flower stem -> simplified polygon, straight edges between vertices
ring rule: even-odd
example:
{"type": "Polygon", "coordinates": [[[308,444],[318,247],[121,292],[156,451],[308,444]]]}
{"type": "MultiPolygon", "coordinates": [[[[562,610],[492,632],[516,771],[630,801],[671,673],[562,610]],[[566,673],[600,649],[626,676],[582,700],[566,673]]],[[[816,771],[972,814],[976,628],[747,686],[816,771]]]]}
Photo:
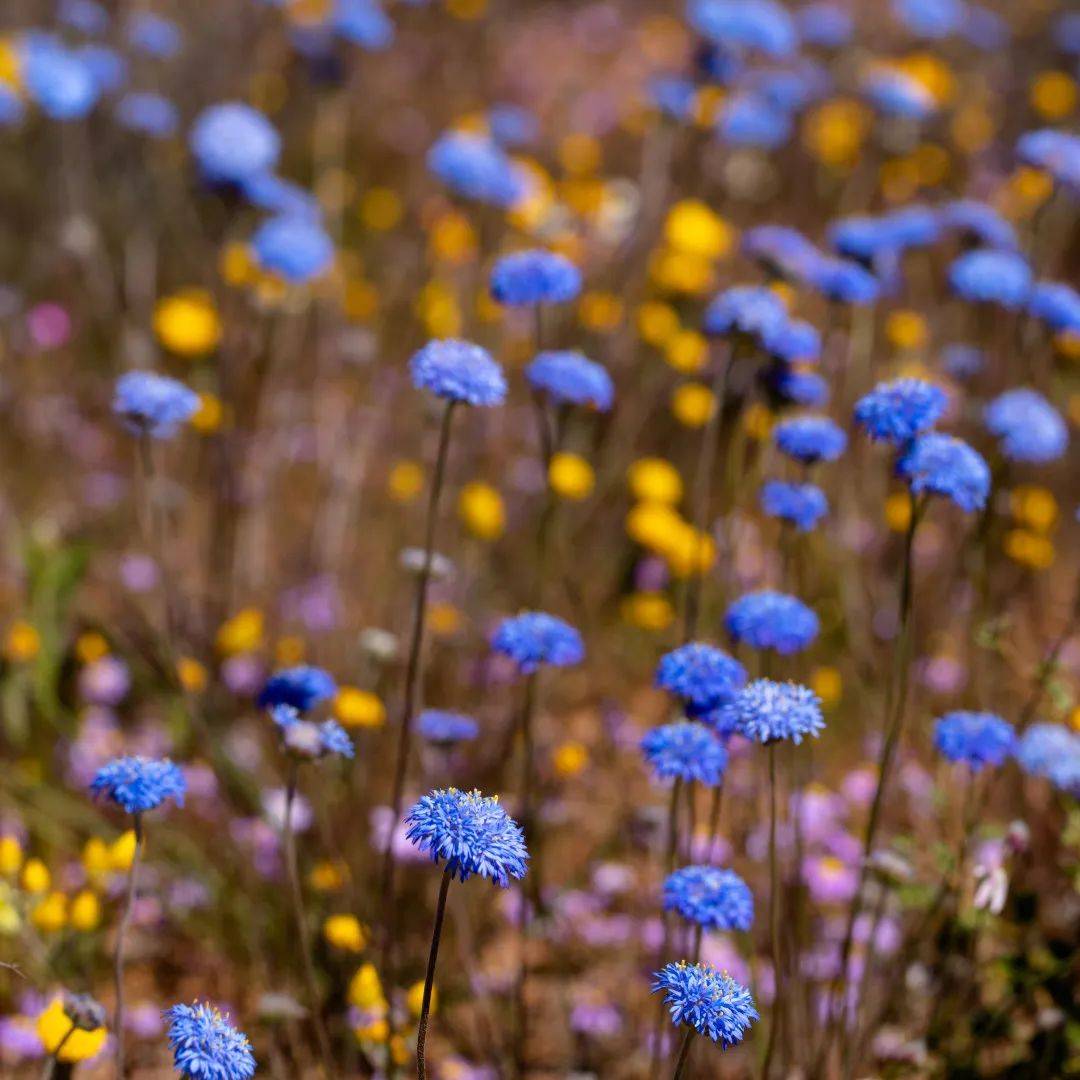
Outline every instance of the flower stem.
{"type": "Polygon", "coordinates": [[[51,1080],[55,1070],[59,1055],[73,1033],[76,1029],[76,1025],[73,1020],[68,1029],[53,1051],[48,1055],[41,1074],[41,1080],[51,1080]]]}
{"type": "Polygon", "coordinates": [[[689,1058],[689,1052],[692,1040],[695,1033],[694,1028],[688,1027],[683,1039],[675,1066],[673,1074],[672,1080],[678,1080],[682,1077],[689,1058]]]}
{"type": "MultiPolygon", "coordinates": [[[[672,871],[676,855],[678,831],[678,810],[681,780],[677,777],[672,786],[667,825],[667,834],[662,869],[665,877],[672,871]]],[[[649,1076],[654,1078],[658,1075],[661,1055],[661,1037],[664,1015],[664,1006],[662,1000],[658,1004],[653,1036],[652,1054],[649,1076]]],[[[667,954],[670,940],[670,925],[667,912],[662,913],[663,933],[653,970],[658,971],[662,968],[667,954]]]]}
{"type": "Polygon", "coordinates": [[[766,1052],[762,1070],[762,1079],[766,1080],[769,1076],[780,1027],[784,1001],[783,986],[783,969],[781,960],[780,937],[781,898],[780,894],[777,851],[777,828],[778,806],[776,751],[776,743],[772,742],[768,747],[769,789],[770,810],[769,825],[770,924],[770,951],[774,977],[774,990],[772,1015],[766,1052]]]}
{"type": "Polygon", "coordinates": [[[137,885],[137,879],[143,848],[143,831],[141,813],[134,813],[133,822],[136,844],[128,879],[124,909],[118,929],[114,958],[115,1006],[113,1028],[116,1041],[115,1052],[117,1080],[123,1080],[126,1075],[124,1032],[124,998],[123,974],[125,938],[132,918],[137,885]]]}
{"type": "Polygon", "coordinates": [[[525,991],[528,974],[527,941],[530,929],[531,905],[539,905],[541,868],[539,859],[540,847],[535,831],[534,790],[535,770],[532,723],[534,714],[537,675],[533,673],[527,678],[520,722],[521,740],[521,771],[520,780],[522,827],[531,846],[532,862],[529,891],[523,885],[517,915],[520,957],[515,988],[514,1058],[517,1076],[524,1075],[524,1058],[527,1039],[527,1011],[525,1005],[525,991]]]}
{"type": "Polygon", "coordinates": [[[445,912],[446,902],[449,886],[452,879],[449,867],[443,873],[438,899],[427,968],[417,1036],[417,1072],[418,1080],[426,1080],[425,1046],[435,970],[445,912]]]}

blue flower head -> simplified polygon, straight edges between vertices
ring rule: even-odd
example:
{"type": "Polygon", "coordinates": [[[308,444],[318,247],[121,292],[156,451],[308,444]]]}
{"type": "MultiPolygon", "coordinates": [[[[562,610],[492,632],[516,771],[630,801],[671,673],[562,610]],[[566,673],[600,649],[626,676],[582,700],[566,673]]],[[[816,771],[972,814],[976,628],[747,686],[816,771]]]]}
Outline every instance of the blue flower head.
{"type": "Polygon", "coordinates": [[[787,363],[811,363],[819,360],[822,346],[820,334],[814,326],[803,320],[786,320],[766,329],[761,336],[761,344],[770,355],[787,363]]]}
{"type": "Polygon", "coordinates": [[[894,15],[913,35],[932,40],[938,40],[957,32],[962,28],[966,15],[966,5],[960,0],[892,0],[891,7],[894,15]]]}
{"type": "Polygon", "coordinates": [[[98,100],[100,88],[90,67],[81,56],[65,48],[59,40],[47,34],[31,33],[24,40],[21,50],[22,80],[27,94],[51,120],[66,121],[80,119],[89,113],[98,100]]]}
{"type": "Polygon", "coordinates": [[[476,720],[466,715],[442,710],[429,709],[422,711],[417,719],[417,730],[422,737],[432,743],[440,745],[450,745],[475,740],[479,733],[479,727],[476,720]]]}
{"type": "Polygon", "coordinates": [[[722,104],[716,123],[716,129],[721,139],[729,145],[739,147],[753,147],[768,150],[775,149],[783,145],[791,135],[792,123],[789,113],[773,104],[763,96],[755,93],[738,92],[722,104]]]}
{"type": "Polygon", "coordinates": [[[539,134],[539,124],[535,114],[528,109],[511,103],[497,103],[488,110],[487,117],[488,128],[496,141],[501,145],[507,147],[525,146],[536,141],[539,134]]]}
{"type": "Polygon", "coordinates": [[[491,407],[502,404],[506,396],[507,386],[501,367],[483,347],[469,342],[456,339],[432,340],[415,353],[410,361],[410,371],[415,388],[427,390],[445,400],[477,406],[491,407]]]}
{"type": "Polygon", "coordinates": [[[274,170],[280,153],[281,141],[278,132],[262,113],[241,102],[225,102],[206,108],[197,118],[189,133],[189,144],[202,174],[212,182],[240,183],[257,174],[274,170]]]}
{"type": "Polygon", "coordinates": [[[1022,135],[1016,145],[1017,156],[1025,163],[1048,173],[1060,184],[1074,188],[1080,188],[1080,136],[1056,129],[1039,129],[1022,135]]]}
{"type": "Polygon", "coordinates": [[[959,234],[968,241],[987,247],[1011,250],[1017,247],[1017,237],[1014,227],[988,204],[977,200],[965,199],[948,203],[941,210],[942,224],[948,229],[959,234]]]}
{"type": "Polygon", "coordinates": [[[318,726],[323,753],[327,755],[335,755],[351,759],[355,757],[355,750],[352,742],[347,733],[337,721],[329,719],[321,722],[318,726]]]}
{"type": "Polygon", "coordinates": [[[97,43],[91,43],[79,47],[72,55],[88,71],[95,86],[98,98],[103,95],[119,91],[128,80],[128,64],[126,59],[113,49],[97,43]]]}
{"type": "Polygon", "coordinates": [[[114,413],[122,419],[129,430],[136,434],[160,438],[168,438],[198,410],[200,402],[198,395],[182,383],[169,377],[146,371],[129,371],[117,379],[112,407],[114,413]]]}
{"type": "Polygon", "coordinates": [[[800,8],[796,13],[799,34],[805,44],[830,49],[840,48],[849,42],[853,34],[854,28],[852,17],[844,7],[829,0],[816,0],[800,8]]]}
{"type": "Polygon", "coordinates": [[[123,757],[112,760],[99,769],[89,787],[95,796],[104,796],[130,814],[139,814],[155,808],[170,798],[182,807],[186,790],[186,781],[180,768],[168,759],[150,759],[143,757],[123,757]]]}
{"type": "Polygon", "coordinates": [[[739,333],[751,336],[759,336],[776,329],[787,322],[787,313],[783,302],[774,290],[758,286],[736,286],[726,290],[711,301],[706,310],[703,319],[703,329],[707,334],[721,336],[739,333]]]}
{"type": "Polygon", "coordinates": [[[770,374],[770,384],[783,402],[801,406],[814,407],[824,406],[829,401],[829,386],[824,377],[816,372],[800,370],[784,364],[770,374]]]}
{"type": "Polygon", "coordinates": [[[211,1005],[198,1003],[191,1005],[175,1005],[163,1014],[168,1023],[168,1039],[174,1058],[174,1066],[181,1076],[190,1080],[247,1080],[255,1074],[256,1064],[248,1039],[211,1005]]]}
{"type": "Polygon", "coordinates": [[[804,464],[809,465],[822,461],[834,461],[842,455],[847,445],[847,434],[829,418],[821,416],[802,416],[783,421],[774,428],[773,436],[778,449],[789,457],[804,464]]]}
{"type": "Polygon", "coordinates": [[[868,270],[856,263],[846,259],[820,256],[805,267],[804,276],[807,284],[819,292],[827,299],[834,302],[861,305],[872,303],[878,298],[881,288],[878,279],[868,270]]]}
{"type": "Polygon", "coordinates": [[[775,0],[688,0],[687,17],[689,24],[704,37],[728,51],[736,53],[755,51],[774,57],[789,56],[795,52],[798,42],[795,25],[787,9],[775,0]]]}
{"type": "Polygon", "coordinates": [[[605,368],[575,350],[543,351],[525,369],[525,377],[533,389],[548,394],[555,403],[587,406],[603,412],[609,411],[613,403],[614,389],[612,379],[605,368]]]}
{"type": "Polygon", "coordinates": [[[799,280],[804,276],[807,268],[820,258],[820,254],[812,242],[797,230],[786,226],[764,225],[747,230],[743,235],[741,247],[744,253],[759,263],[770,273],[775,276],[799,280]]]}
{"type": "Polygon", "coordinates": [[[371,51],[384,51],[394,42],[395,28],[393,22],[376,0],[336,0],[332,18],[332,25],[335,33],[344,40],[371,51]]]}
{"type": "Polygon", "coordinates": [[[1055,333],[1067,332],[1074,333],[1080,332],[1080,296],[1075,289],[1065,283],[1051,282],[1039,282],[1033,287],[1028,303],[1028,310],[1031,315],[1041,320],[1055,333]]]}
{"type": "Polygon", "coordinates": [[[663,886],[663,905],[665,911],[672,911],[709,931],[749,931],[753,923],[754,913],[753,894],[743,879],[733,871],[708,865],[691,865],[677,870],[667,876],[663,886]]]}
{"type": "Polygon", "coordinates": [[[497,143],[484,136],[452,131],[443,134],[429,150],[427,160],[429,170],[457,194],[475,201],[502,207],[509,207],[526,195],[527,185],[523,175],[497,143]]]}
{"type": "Polygon", "coordinates": [[[827,238],[830,246],[843,257],[865,263],[870,263],[880,254],[885,251],[891,251],[894,247],[894,241],[884,219],[869,215],[853,215],[834,222],[828,229],[827,238]]]}
{"type": "Polygon", "coordinates": [[[406,818],[409,829],[406,836],[420,851],[429,853],[435,862],[445,861],[447,872],[463,882],[474,874],[487,878],[503,888],[508,887],[511,878],[521,879],[526,875],[528,855],[522,830],[506,812],[496,798],[482,796],[478,791],[466,792],[452,788],[433,792],[421,798],[413,807],[406,818]]]}
{"type": "Polygon", "coordinates": [[[896,473],[906,481],[913,494],[934,494],[946,497],[967,513],[984,507],[989,492],[991,479],[990,471],[983,457],[965,442],[952,436],[931,432],[912,441],[897,461],[896,473]]]}
{"type": "Polygon", "coordinates": [[[1018,388],[1002,393],[986,407],[984,415],[987,429],[999,439],[1003,456],[1015,461],[1038,463],[1048,462],[1059,458],[1064,454],[1068,444],[1068,428],[1063,418],[1044,396],[1032,389],[1018,388]]]}
{"type": "Polygon", "coordinates": [[[693,111],[697,92],[695,85],[690,79],[669,75],[655,77],[649,84],[649,95],[652,102],[663,114],[673,119],[682,120],[689,118],[693,111]]]}
{"type": "MultiPolygon", "coordinates": [[[[245,178],[240,185],[245,197],[255,206],[282,216],[318,221],[322,216],[322,210],[314,195],[296,183],[284,179],[272,172],[264,172],[245,178]]],[[[271,237],[270,248],[275,246],[274,238],[271,237]]],[[[280,235],[275,245],[280,247],[280,235]]],[[[310,247],[310,243],[306,243],[304,247],[310,247]]]]}
{"type": "Polygon", "coordinates": [[[726,1048],[740,1043],[750,1027],[759,1017],[750,992],[737,982],[706,964],[670,963],[656,974],[652,992],[662,992],[674,1023],[680,1026],[685,1024],[726,1048]]]}
{"type": "Polygon", "coordinates": [[[289,706],[301,713],[306,712],[321,702],[334,696],[337,691],[335,680],[328,672],[321,668],[309,665],[300,665],[277,671],[267,680],[257,699],[258,707],[268,709],[282,705],[289,706]]]}
{"type": "Polygon", "coordinates": [[[118,123],[129,130],[156,138],[166,138],[176,131],[179,121],[178,111],[173,102],[159,94],[148,92],[127,93],[117,104],[115,114],[118,123]]]}
{"type": "Polygon", "coordinates": [[[151,12],[139,12],[133,16],[127,28],[127,39],[134,49],[157,59],[171,59],[180,53],[183,42],[181,32],[175,23],[170,20],[151,12]]]}
{"type": "Polygon", "coordinates": [[[746,681],[747,675],[743,665],[718,648],[704,643],[693,642],[679,647],[663,656],[658,664],[655,677],[655,685],[681,699],[689,716],[698,717],[730,702],[746,681]]]}
{"type": "Polygon", "coordinates": [[[959,256],[949,267],[949,280],[952,288],[961,297],[972,302],[995,303],[1010,309],[1021,307],[1027,302],[1032,287],[1032,273],[1029,265],[1021,255],[1008,251],[980,249],[959,256]]]}
{"type": "Polygon", "coordinates": [[[264,221],[256,231],[252,239],[252,246],[257,262],[263,270],[276,274],[289,283],[298,284],[317,278],[329,269],[334,259],[334,244],[318,222],[307,216],[283,214],[264,221]]]}
{"type": "Polygon", "coordinates": [[[1044,723],[1032,724],[1020,738],[1016,747],[1015,756],[1022,769],[1030,775],[1049,779],[1055,786],[1072,794],[1080,796],[1080,735],[1061,725],[1044,723]]]}
{"type": "Polygon", "coordinates": [[[667,724],[650,730],[643,738],[641,744],[642,752],[657,780],[679,780],[699,783],[712,788],[719,784],[727,765],[728,755],[719,738],[707,726],[688,720],[667,724]]]}
{"type": "Polygon", "coordinates": [[[976,772],[987,765],[999,766],[1010,756],[1016,741],[1015,732],[1011,724],[994,714],[986,712],[953,711],[935,721],[934,744],[938,751],[949,761],[967,764],[976,772]]]}
{"type": "Polygon", "coordinates": [[[98,36],[105,34],[109,29],[110,17],[107,11],[94,0],[62,0],[58,6],[57,17],[62,24],[87,35],[98,36]]]}
{"type": "Polygon", "coordinates": [[[876,441],[885,441],[898,446],[904,445],[921,432],[932,426],[944,414],[949,399],[943,390],[931,383],[916,378],[902,378],[889,382],[881,383],[857,402],[854,412],[855,420],[876,441]]]}
{"type": "Polygon", "coordinates": [[[544,612],[528,611],[505,619],[500,623],[491,640],[492,649],[514,661],[521,673],[531,674],[544,665],[559,667],[576,665],[584,659],[584,646],[579,632],[563,620],[544,612]]]}
{"type": "Polygon", "coordinates": [[[735,640],[756,649],[771,649],[783,655],[789,655],[803,650],[813,642],[819,632],[819,620],[814,612],[795,596],[768,590],[763,590],[743,595],[730,605],[725,617],[725,627],[735,640]]]}
{"type": "Polygon", "coordinates": [[[490,275],[490,293],[498,303],[509,306],[525,306],[568,302],[581,292],[582,280],[579,269],[564,256],[542,249],[531,249],[502,256],[495,264],[490,275]]]}
{"type": "Polygon", "coordinates": [[[763,744],[779,741],[790,741],[799,745],[804,737],[817,737],[824,727],[819,697],[807,687],[791,682],[784,683],[766,679],[760,679],[751,683],[739,694],[732,708],[738,719],[739,729],[745,736],[763,744]]]}
{"type": "Polygon", "coordinates": [[[862,87],[869,101],[884,115],[911,120],[921,120],[931,115],[936,109],[935,99],[922,84],[902,71],[890,68],[880,68],[869,74],[862,87]]]}
{"type": "Polygon", "coordinates": [[[824,492],[816,485],[809,483],[795,483],[773,480],[763,484],[760,494],[760,500],[763,511],[770,517],[778,518],[795,526],[797,530],[804,532],[811,531],[828,512],[828,502],[824,492]]]}

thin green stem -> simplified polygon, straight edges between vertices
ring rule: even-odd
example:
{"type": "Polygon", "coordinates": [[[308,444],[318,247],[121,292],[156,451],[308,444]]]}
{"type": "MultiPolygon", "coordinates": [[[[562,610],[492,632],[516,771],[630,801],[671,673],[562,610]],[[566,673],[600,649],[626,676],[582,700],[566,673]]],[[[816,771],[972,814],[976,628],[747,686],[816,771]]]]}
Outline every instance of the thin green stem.
{"type": "Polygon", "coordinates": [[[447,895],[452,876],[448,867],[443,874],[440,887],[430,948],[417,1035],[417,1080],[426,1080],[426,1064],[425,1057],[426,1039],[437,959],[444,919],[447,895]]]}
{"type": "Polygon", "coordinates": [[[683,1039],[673,1073],[672,1080],[680,1080],[684,1073],[688,1061],[690,1048],[695,1031],[692,1027],[688,1027],[683,1039]]]}
{"type": "Polygon", "coordinates": [[[769,819],[770,930],[770,951],[774,977],[774,995],[767,1047],[762,1069],[762,1080],[768,1080],[777,1042],[784,1005],[783,970],[781,959],[780,934],[781,904],[777,851],[777,829],[778,807],[776,742],[768,745],[769,793],[770,812],[769,819]]]}
{"type": "Polygon", "coordinates": [[[520,957],[515,986],[515,1017],[513,1054],[517,1076],[524,1076],[524,1063],[528,1034],[527,1030],[526,987],[528,976],[528,952],[527,945],[533,909],[540,901],[540,882],[539,843],[535,828],[534,790],[535,784],[535,757],[533,741],[533,719],[535,708],[537,674],[527,676],[520,720],[521,750],[519,787],[520,786],[522,826],[530,845],[532,860],[529,889],[522,888],[517,916],[520,957]]]}
{"type": "Polygon", "coordinates": [[[41,1075],[41,1080],[51,1080],[60,1054],[62,1050],[76,1029],[76,1023],[72,1021],[69,1028],[55,1048],[48,1056],[45,1062],[41,1075]]]}
{"type": "Polygon", "coordinates": [[[124,985],[123,978],[124,954],[127,932],[132,918],[137,887],[137,878],[144,846],[142,819],[140,812],[132,815],[136,843],[128,878],[124,908],[118,929],[114,957],[114,981],[115,1003],[113,1030],[116,1042],[115,1050],[116,1072],[118,1080],[124,1080],[126,1073],[124,1026],[124,985]]]}

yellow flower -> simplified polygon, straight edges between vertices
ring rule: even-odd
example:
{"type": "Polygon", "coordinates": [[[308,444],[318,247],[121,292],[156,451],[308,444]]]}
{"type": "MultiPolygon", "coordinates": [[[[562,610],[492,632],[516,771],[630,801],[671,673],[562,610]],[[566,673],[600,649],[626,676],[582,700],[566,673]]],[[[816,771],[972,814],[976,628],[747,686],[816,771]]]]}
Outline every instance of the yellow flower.
{"type": "Polygon", "coordinates": [[[552,755],[553,766],[557,774],[563,778],[571,778],[580,774],[587,766],[589,759],[589,753],[584,744],[575,740],[568,740],[556,747],[552,755]]]}
{"type": "Polygon", "coordinates": [[[596,173],[601,161],[601,149],[599,141],[591,135],[583,133],[571,133],[563,138],[559,148],[559,160],[566,172],[572,175],[579,176],[596,173]]]}
{"type": "Polygon", "coordinates": [[[40,651],[41,641],[40,636],[35,627],[25,620],[18,620],[10,626],[7,632],[4,644],[4,655],[12,663],[26,663],[35,659],[40,651]]]}
{"type": "Polygon", "coordinates": [[[344,310],[347,318],[355,322],[366,323],[373,319],[379,309],[379,293],[377,288],[373,283],[360,279],[353,279],[346,283],[343,301],[344,310]]]}
{"type": "Polygon", "coordinates": [[[646,343],[660,348],[680,330],[679,316],[673,307],[661,301],[649,301],[644,303],[637,309],[636,318],[639,334],[646,343]]]}
{"type": "Polygon", "coordinates": [[[983,105],[972,101],[957,109],[950,123],[950,134],[958,149],[965,154],[974,154],[986,148],[993,140],[995,129],[995,123],[993,118],[983,105]]]}
{"type": "Polygon", "coordinates": [[[1047,537],[1021,529],[1008,531],[1004,539],[1004,549],[1009,558],[1033,570],[1045,570],[1053,565],[1056,555],[1053,543],[1047,537]]]}
{"type": "Polygon", "coordinates": [[[429,605],[427,613],[428,626],[432,634],[438,637],[451,637],[460,630],[462,620],[460,611],[450,602],[434,602],[429,605]]]}
{"type": "MultiPolygon", "coordinates": [[[[391,1055],[395,1065],[400,1067],[409,1062],[411,1056],[411,1052],[405,1041],[404,1037],[400,1035],[394,1035],[390,1041],[391,1055]]],[[[462,0],[447,0],[451,3],[456,2],[462,2],[462,0]]],[[[477,0],[470,0],[470,2],[477,2],[477,0]]],[[[482,0],[485,4],[486,0],[482,0]]]]}
{"type": "Polygon", "coordinates": [[[225,406],[221,399],[216,395],[207,391],[199,393],[199,405],[191,420],[191,425],[199,434],[210,435],[220,430],[224,422],[226,413],[225,406]]]}
{"type": "Polygon", "coordinates": [[[1056,121],[1068,117],[1076,109],[1078,98],[1078,89],[1076,81],[1065,71],[1045,71],[1036,76],[1031,86],[1030,99],[1032,107],[1044,120],[1056,121]]]}
{"type": "Polygon", "coordinates": [[[731,249],[734,238],[732,229],[706,203],[693,199],[685,199],[676,204],[669,212],[664,227],[665,239],[672,248],[688,254],[714,260],[726,255],[731,249]]]}
{"type": "Polygon", "coordinates": [[[248,607],[241,610],[227,620],[219,629],[216,636],[216,647],[219,652],[227,656],[254,651],[262,645],[264,636],[265,622],[264,615],[258,608],[248,607]]]}
{"type": "Polygon", "coordinates": [[[12,891],[9,886],[0,883],[0,936],[12,936],[20,930],[22,923],[19,911],[14,902],[12,891]]]}
{"type": "Polygon", "coordinates": [[[825,165],[835,168],[848,168],[856,162],[871,124],[871,115],[865,106],[852,99],[839,98],[828,101],[814,109],[808,115],[803,130],[803,142],[809,152],[825,165]]]}
{"type": "Polygon", "coordinates": [[[101,906],[98,898],[91,890],[83,890],[78,893],[71,902],[69,915],[71,926],[78,931],[88,932],[97,928],[100,922],[101,912],[101,906]]]}
{"type": "Polygon", "coordinates": [[[676,370],[685,374],[691,374],[701,370],[705,366],[708,355],[708,343],[702,334],[692,330],[681,330],[668,340],[665,347],[665,358],[670,366],[676,370]]]}
{"type": "Polygon", "coordinates": [[[462,325],[462,316],[455,295],[447,285],[438,281],[430,281],[421,289],[414,305],[416,313],[424,323],[430,336],[438,338],[448,338],[460,334],[462,325]]]}
{"type": "Polygon", "coordinates": [[[239,242],[234,242],[227,245],[222,252],[219,264],[219,269],[226,284],[232,287],[251,285],[258,278],[258,269],[250,248],[246,244],[239,242]]]}
{"type": "Polygon", "coordinates": [[[386,716],[385,705],[375,693],[350,686],[341,686],[335,696],[332,708],[335,718],[346,727],[377,728],[385,724],[386,716]]]}
{"type": "Polygon", "coordinates": [[[109,849],[105,842],[99,837],[90,837],[84,845],[81,858],[82,866],[88,877],[92,882],[99,882],[104,879],[111,869],[109,849]]]}
{"type": "Polygon", "coordinates": [[[1058,515],[1058,504],[1053,494],[1047,489],[1033,485],[1020,485],[1010,493],[1010,510],[1013,517],[1017,522],[1038,533],[1045,533],[1053,527],[1058,515]]]}
{"type": "Polygon", "coordinates": [[[105,1026],[92,1031],[72,1030],[72,1023],[65,1012],[62,998],[57,996],[39,1016],[37,1022],[37,1033],[47,1053],[57,1055],[57,1060],[64,1063],[74,1063],[87,1060],[97,1055],[105,1045],[107,1034],[105,1026]]]}
{"type": "Polygon", "coordinates": [[[177,662],[177,675],[182,688],[189,693],[198,693],[206,688],[208,678],[206,668],[196,659],[189,657],[180,657],[177,662]]]}
{"type": "Polygon", "coordinates": [[[393,187],[375,187],[366,191],[361,198],[359,211],[362,222],[367,228],[378,231],[387,231],[394,228],[401,220],[405,208],[398,192],[393,187]]]}
{"type": "Polygon", "coordinates": [[[704,426],[711,416],[715,407],[714,394],[708,386],[697,382],[688,382],[677,387],[671,398],[672,412],[678,421],[687,427],[694,428],[704,426]]]}
{"type": "Polygon", "coordinates": [[[475,257],[477,249],[477,240],[468,218],[458,211],[448,211],[436,219],[432,227],[429,239],[429,248],[432,256],[437,260],[456,265],[466,263],[475,257]]]}
{"type": "Polygon", "coordinates": [[[928,339],[928,331],[925,319],[917,312],[906,309],[891,312],[886,323],[886,337],[894,348],[905,351],[919,350],[925,347],[928,339]]]}
{"type": "Polygon", "coordinates": [[[588,330],[598,333],[607,333],[616,329],[623,319],[623,304],[621,299],[613,293],[596,291],[590,291],[583,294],[578,305],[578,315],[582,325],[588,330]]]}
{"type": "Polygon", "coordinates": [[[911,511],[911,500],[908,492],[894,492],[887,497],[884,509],[886,526],[891,530],[897,532],[905,532],[909,526],[911,511]]]}
{"type": "Polygon", "coordinates": [[[331,946],[354,953],[359,953],[366,947],[368,940],[368,933],[355,916],[348,914],[338,914],[327,917],[323,926],[323,936],[331,946]]]}
{"type": "Polygon", "coordinates": [[[19,46],[13,37],[2,37],[0,41],[0,84],[4,84],[13,90],[18,90],[21,85],[21,62],[19,46]]]}
{"type": "Polygon", "coordinates": [[[309,874],[309,883],[316,892],[325,893],[336,893],[343,889],[347,879],[347,867],[341,861],[324,860],[315,864],[309,874]]]}
{"type": "Polygon", "coordinates": [[[694,296],[706,293],[713,287],[715,280],[715,273],[712,262],[700,256],[667,248],[663,248],[653,254],[649,262],[649,271],[652,279],[662,290],[694,296]]]}
{"type": "Polygon", "coordinates": [[[901,58],[890,65],[920,84],[935,100],[940,105],[948,105],[953,99],[956,92],[956,79],[946,63],[933,53],[925,52],[918,52],[901,58]]]}
{"type": "Polygon", "coordinates": [[[683,484],[681,476],[675,466],[665,459],[652,457],[639,459],[630,466],[627,475],[628,483],[633,497],[638,500],[669,504],[676,504],[681,500],[683,493],[683,484]]]}
{"type": "Polygon", "coordinates": [[[637,592],[624,599],[621,606],[621,613],[624,620],[640,629],[655,632],[663,631],[672,625],[675,615],[671,601],[662,593],[637,592]]]}
{"type": "Polygon", "coordinates": [[[95,631],[88,631],[79,635],[76,640],[74,649],[76,657],[80,663],[89,664],[101,659],[109,653],[109,644],[103,635],[95,631]]]}
{"type": "MultiPolygon", "coordinates": [[[[424,988],[424,981],[418,981],[411,985],[407,993],[407,1003],[409,1010],[413,1017],[419,1017],[422,1007],[424,988]]],[[[436,1012],[438,997],[437,987],[433,985],[429,1009],[432,1015],[436,1012]]]]}
{"type": "Polygon", "coordinates": [[[684,523],[666,538],[664,545],[659,552],[666,562],[674,575],[681,578],[700,575],[706,572],[714,563],[716,555],[716,546],[713,537],[705,532],[699,531],[689,524],[684,523]]]}
{"type": "Polygon", "coordinates": [[[652,551],[659,552],[665,549],[670,541],[670,537],[686,526],[677,512],[669,505],[657,502],[642,502],[633,507],[627,516],[626,525],[627,533],[635,542],[652,551]]]}
{"type": "Polygon", "coordinates": [[[389,1035],[389,1025],[387,1020],[379,1019],[369,1024],[357,1026],[353,1029],[355,1037],[362,1042],[373,1042],[380,1043],[385,1042],[389,1035]]]}
{"type": "Polygon", "coordinates": [[[62,892],[52,891],[34,906],[31,913],[31,920],[36,928],[45,933],[54,933],[63,929],[67,922],[67,898],[62,892]]]}
{"type": "Polygon", "coordinates": [[[552,490],[563,498],[579,501],[588,497],[594,488],[595,478],[591,465],[583,458],[578,455],[566,452],[559,452],[552,456],[548,472],[549,480],[552,490]]]}
{"type": "Polygon", "coordinates": [[[388,488],[390,496],[395,502],[406,503],[413,501],[423,489],[424,474],[420,465],[412,461],[399,461],[392,466],[388,480],[388,488]]]}
{"type": "Polygon", "coordinates": [[[26,892],[37,895],[45,893],[50,888],[51,880],[51,874],[43,862],[37,858],[28,859],[22,869],[21,882],[22,887],[26,892]]]}
{"type": "Polygon", "coordinates": [[[491,541],[499,538],[505,530],[506,516],[502,499],[496,488],[482,481],[474,481],[465,485],[460,492],[458,503],[458,512],[463,523],[472,535],[482,540],[491,541]]]}
{"type": "Polygon", "coordinates": [[[349,1003],[359,1009],[366,1011],[377,1011],[386,1007],[386,1001],[379,976],[374,965],[368,963],[362,965],[354,975],[350,982],[348,990],[348,999],[349,1003]]]}
{"type": "Polygon", "coordinates": [[[834,705],[840,700],[843,688],[841,675],[835,667],[822,666],[814,669],[811,675],[810,683],[811,687],[826,707],[834,705]]]}
{"type": "Polygon", "coordinates": [[[221,322],[212,299],[208,293],[199,289],[186,289],[158,301],[154,311],[153,324],[156,336],[164,347],[175,354],[189,358],[199,357],[213,351],[219,344],[222,331],[221,322]]]}
{"type": "Polygon", "coordinates": [[[137,843],[134,830],[127,830],[115,841],[110,845],[108,853],[109,868],[113,871],[119,873],[126,873],[130,868],[134,859],[137,843]]]}
{"type": "Polygon", "coordinates": [[[23,854],[21,844],[17,838],[9,835],[0,836],[0,875],[7,877],[14,877],[21,867],[23,854]]]}

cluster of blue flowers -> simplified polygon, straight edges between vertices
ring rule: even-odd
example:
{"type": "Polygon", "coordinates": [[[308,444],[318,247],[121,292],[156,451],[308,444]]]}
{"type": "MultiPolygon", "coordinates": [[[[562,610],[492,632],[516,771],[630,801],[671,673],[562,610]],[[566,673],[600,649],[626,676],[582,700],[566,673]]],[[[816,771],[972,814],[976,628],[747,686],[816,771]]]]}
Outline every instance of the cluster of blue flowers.
{"type": "Polygon", "coordinates": [[[934,743],[939,752],[950,761],[966,764],[973,770],[977,771],[988,765],[999,766],[1010,756],[1017,741],[1013,726],[997,715],[987,712],[953,711],[936,720],[934,731],[934,743]]]}
{"type": "Polygon", "coordinates": [[[778,518],[791,524],[801,532],[812,531],[828,512],[828,501],[826,495],[818,486],[808,483],[793,483],[775,480],[764,483],[760,493],[760,502],[763,510],[768,516],[778,518]]]}
{"type": "Polygon", "coordinates": [[[299,665],[278,671],[269,677],[258,696],[257,703],[262,709],[271,709],[275,706],[287,706],[301,713],[307,712],[320,703],[333,697],[337,691],[337,685],[332,675],[324,669],[310,665],[299,665]]]}
{"type": "Polygon", "coordinates": [[[479,733],[479,727],[475,719],[466,715],[443,710],[428,709],[421,712],[417,719],[416,727],[419,734],[433,744],[447,746],[476,739],[479,733]]]}

